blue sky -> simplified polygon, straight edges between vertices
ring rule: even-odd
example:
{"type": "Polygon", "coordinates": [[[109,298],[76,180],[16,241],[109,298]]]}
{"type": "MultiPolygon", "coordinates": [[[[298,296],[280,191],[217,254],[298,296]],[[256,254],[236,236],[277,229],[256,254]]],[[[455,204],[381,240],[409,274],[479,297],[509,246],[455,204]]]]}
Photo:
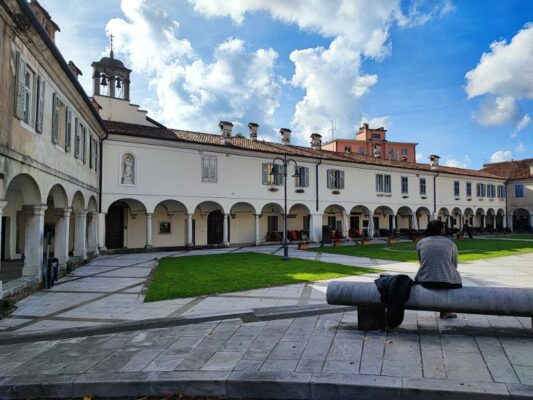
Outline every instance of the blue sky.
{"type": "Polygon", "coordinates": [[[82,84],[91,95],[91,62],[100,58],[108,49],[107,31],[115,35],[115,55],[132,69],[132,101],[148,110],[152,116],[171,127],[216,132],[218,120],[227,119],[236,123],[235,131],[246,133],[248,121],[258,122],[262,138],[279,141],[279,127],[292,128],[294,143],[305,145],[311,133],[320,132],[328,140],[331,136],[331,121],[336,122],[336,137],[351,137],[363,120],[389,129],[389,140],[418,142],[417,152],[423,162],[429,154],[439,154],[448,165],[478,168],[485,162],[532,157],[533,129],[529,119],[533,114],[533,25],[533,2],[514,0],[371,1],[345,0],[318,1],[244,0],[143,0],[103,1],[41,0],[61,29],[57,43],[67,60],[72,59],[84,73],[82,84]]]}

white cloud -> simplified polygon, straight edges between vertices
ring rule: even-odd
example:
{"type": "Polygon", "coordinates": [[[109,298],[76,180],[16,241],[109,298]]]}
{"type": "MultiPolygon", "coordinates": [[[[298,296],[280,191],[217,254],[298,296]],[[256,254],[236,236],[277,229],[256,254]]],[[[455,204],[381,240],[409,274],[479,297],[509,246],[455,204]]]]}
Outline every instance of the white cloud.
{"type": "Polygon", "coordinates": [[[509,150],[499,150],[492,154],[490,158],[490,163],[496,163],[500,162],[509,161],[512,159],[512,152],[509,150]]]}
{"type": "Polygon", "coordinates": [[[422,153],[418,152],[417,154],[416,152],[416,161],[417,163],[421,163],[425,159],[425,155],[422,153]]]}
{"type": "Polygon", "coordinates": [[[524,129],[531,123],[531,119],[529,115],[528,114],[524,114],[522,118],[519,120],[513,133],[511,136],[514,137],[516,137],[518,133],[519,132],[524,129]]]}
{"type": "Polygon", "coordinates": [[[435,6],[431,5],[427,11],[427,3],[415,1],[407,14],[402,13],[399,0],[385,0],[377,2],[365,0],[333,0],[329,1],[315,0],[234,0],[230,2],[223,0],[189,0],[193,5],[195,10],[208,17],[229,17],[238,24],[243,23],[246,13],[266,11],[275,19],[285,23],[297,25],[300,29],[317,33],[332,40],[328,48],[320,47],[304,49],[295,49],[290,55],[290,60],[295,64],[295,72],[290,81],[292,85],[305,89],[304,97],[296,104],[292,122],[295,136],[302,141],[312,132],[326,132],[331,127],[331,121],[335,121],[339,137],[352,135],[360,118],[359,101],[378,81],[377,75],[363,73],[361,64],[365,57],[381,60],[390,53],[389,30],[394,23],[404,27],[424,24],[432,18],[446,14],[453,8],[448,0],[440,2],[435,6]]]}
{"type": "Polygon", "coordinates": [[[482,101],[478,112],[476,115],[476,120],[482,125],[499,125],[510,122],[516,121],[519,117],[521,113],[520,107],[515,99],[509,95],[504,97],[496,97],[495,99],[487,98],[482,101]]]}
{"type": "Polygon", "coordinates": [[[515,148],[515,152],[520,153],[522,153],[526,151],[526,149],[525,145],[521,142],[519,142],[517,146],[515,148]]]}
{"type": "Polygon", "coordinates": [[[497,99],[483,102],[477,117],[478,122],[484,125],[498,125],[511,122],[517,122],[523,116],[512,136],[516,136],[517,132],[529,124],[529,116],[523,114],[516,100],[533,99],[533,24],[529,23],[517,33],[509,43],[505,40],[495,41],[490,45],[491,51],[483,53],[477,66],[465,74],[467,84],[465,90],[469,98],[489,95],[497,99]]]}
{"type": "Polygon", "coordinates": [[[214,49],[212,61],[206,62],[196,54],[190,40],[178,37],[179,23],[168,16],[166,12],[143,0],[123,0],[121,6],[125,19],[116,18],[109,21],[106,30],[115,36],[116,51],[127,55],[131,68],[149,77],[151,86],[157,94],[157,106],[154,111],[155,117],[170,126],[183,128],[214,131],[220,119],[236,121],[246,117],[261,123],[269,122],[278,106],[280,86],[274,72],[274,68],[278,55],[273,49],[259,49],[255,51],[248,51],[243,40],[235,38],[230,38],[221,43],[214,49]]]}
{"type": "Polygon", "coordinates": [[[449,156],[448,157],[444,165],[447,166],[461,168],[468,168],[468,167],[470,163],[470,159],[468,155],[464,155],[463,160],[454,159],[449,156]]]}
{"type": "Polygon", "coordinates": [[[491,51],[483,54],[477,66],[466,74],[467,83],[466,90],[469,98],[487,94],[492,94],[498,96],[510,96],[520,99],[528,98],[533,100],[533,24],[528,24],[514,36],[508,44],[506,40],[496,41],[491,44],[491,51]]]}
{"type": "Polygon", "coordinates": [[[375,128],[384,127],[385,129],[389,129],[390,123],[390,116],[383,116],[370,118],[366,116],[365,116],[361,118],[359,125],[361,125],[364,123],[368,123],[371,128],[375,128]]]}

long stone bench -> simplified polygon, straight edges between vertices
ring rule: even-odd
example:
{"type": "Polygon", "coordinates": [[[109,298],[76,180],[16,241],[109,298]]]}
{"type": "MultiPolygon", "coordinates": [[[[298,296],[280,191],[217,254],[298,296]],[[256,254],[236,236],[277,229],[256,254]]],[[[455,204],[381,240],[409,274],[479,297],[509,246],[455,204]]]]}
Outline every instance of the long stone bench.
{"type": "MultiPolygon", "coordinates": [[[[426,289],[420,285],[414,285],[411,290],[410,298],[405,305],[405,309],[412,310],[437,311],[450,311],[462,313],[490,315],[531,317],[533,326],[533,289],[525,288],[483,287],[464,287],[459,289],[437,290],[426,289]]],[[[327,302],[332,305],[356,306],[358,311],[358,329],[363,330],[385,329],[385,304],[381,302],[380,294],[374,282],[342,282],[338,281],[329,283],[327,290],[327,302]]]]}

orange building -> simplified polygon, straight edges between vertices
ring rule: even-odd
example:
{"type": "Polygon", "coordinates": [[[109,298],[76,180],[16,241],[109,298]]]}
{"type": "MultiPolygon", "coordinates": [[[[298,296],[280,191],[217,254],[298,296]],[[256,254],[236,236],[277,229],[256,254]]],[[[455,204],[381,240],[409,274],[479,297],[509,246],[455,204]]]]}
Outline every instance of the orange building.
{"type": "Polygon", "coordinates": [[[356,139],[336,139],[323,145],[321,149],[343,153],[352,153],[364,155],[377,158],[403,161],[416,162],[416,147],[417,143],[393,142],[387,141],[386,136],[387,131],[382,127],[375,129],[370,129],[366,122],[356,134],[356,139]]]}

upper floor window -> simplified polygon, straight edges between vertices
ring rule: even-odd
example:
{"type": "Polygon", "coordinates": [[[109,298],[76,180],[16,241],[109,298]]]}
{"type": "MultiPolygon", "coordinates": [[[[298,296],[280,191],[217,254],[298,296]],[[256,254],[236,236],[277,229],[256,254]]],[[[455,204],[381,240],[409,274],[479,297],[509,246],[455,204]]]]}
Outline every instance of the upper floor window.
{"type": "Polygon", "coordinates": [[[499,198],[503,198],[505,197],[505,193],[504,186],[502,185],[498,185],[497,188],[497,197],[499,198]]]}
{"type": "Polygon", "coordinates": [[[70,152],[71,150],[72,134],[72,112],[70,109],[66,108],[65,113],[66,114],[65,121],[65,152],[70,152]]]}
{"type": "Polygon", "coordinates": [[[359,154],[364,155],[365,153],[365,148],[362,146],[360,146],[359,149],[359,154]]]}
{"type": "Polygon", "coordinates": [[[307,167],[299,166],[296,171],[295,184],[296,187],[309,187],[309,168],[307,167]]]}
{"type": "Polygon", "coordinates": [[[344,171],[340,170],[333,169],[329,169],[328,171],[327,169],[327,185],[328,189],[344,189],[344,171]]]}
{"type": "Polygon", "coordinates": [[[378,133],[372,133],[371,136],[372,139],[381,139],[381,135],[378,133]]]}
{"type": "Polygon", "coordinates": [[[467,182],[466,185],[466,195],[468,198],[472,197],[472,184],[471,182],[467,182]]]}
{"type": "Polygon", "coordinates": [[[420,188],[420,195],[426,195],[426,179],[424,178],[420,178],[419,184],[420,188]]]}
{"type": "Polygon", "coordinates": [[[408,192],[408,177],[402,176],[401,179],[401,190],[402,194],[407,194],[408,192]]]}
{"type": "Polygon", "coordinates": [[[524,185],[522,184],[516,184],[514,185],[515,191],[515,198],[524,198],[524,185]]]}
{"type": "Polygon", "coordinates": [[[496,189],[495,185],[491,184],[488,184],[487,187],[487,197],[491,198],[495,198],[496,196],[496,189]]]}
{"type": "Polygon", "coordinates": [[[460,182],[458,181],[454,181],[454,195],[455,197],[459,197],[460,195],[460,182]]]}
{"type": "Polygon", "coordinates": [[[401,155],[404,156],[408,156],[408,149],[406,148],[402,148],[401,151],[401,155]]]}
{"type": "Polygon", "coordinates": [[[202,158],[202,182],[217,182],[217,157],[215,156],[204,155],[202,158]]]}
{"type": "Polygon", "coordinates": [[[486,197],[486,185],[481,183],[478,183],[476,186],[476,193],[477,197],[486,197]]]}
{"type": "Polygon", "coordinates": [[[388,175],[377,174],[376,177],[376,192],[380,192],[391,193],[391,177],[392,176],[388,175]]]}
{"type": "Polygon", "coordinates": [[[97,171],[98,153],[98,141],[91,135],[89,139],[90,140],[89,147],[89,158],[90,168],[95,171],[97,171]]]}
{"type": "Polygon", "coordinates": [[[344,149],[345,152],[350,153],[351,153],[351,146],[345,146],[344,149]]]}
{"type": "Polygon", "coordinates": [[[24,73],[23,96],[23,120],[26,124],[31,125],[32,123],[32,112],[33,96],[34,76],[33,72],[29,68],[25,68],[24,73]]]}
{"type": "Polygon", "coordinates": [[[42,132],[43,111],[44,97],[44,80],[40,77],[36,75],[23,59],[20,52],[16,51],[16,89],[15,116],[31,127],[35,128],[37,132],[42,132]]]}
{"type": "Polygon", "coordinates": [[[277,165],[270,163],[262,163],[262,185],[274,185],[279,186],[283,184],[283,177],[284,165],[277,165]]]}
{"type": "Polygon", "coordinates": [[[80,146],[81,154],[80,156],[83,163],[85,164],[87,160],[86,159],[87,136],[87,128],[83,125],[80,126],[81,133],[80,146]]]}
{"type": "Polygon", "coordinates": [[[80,157],[81,141],[80,130],[80,126],[78,118],[76,117],[74,121],[74,157],[77,159],[81,158],[80,157]]]}

